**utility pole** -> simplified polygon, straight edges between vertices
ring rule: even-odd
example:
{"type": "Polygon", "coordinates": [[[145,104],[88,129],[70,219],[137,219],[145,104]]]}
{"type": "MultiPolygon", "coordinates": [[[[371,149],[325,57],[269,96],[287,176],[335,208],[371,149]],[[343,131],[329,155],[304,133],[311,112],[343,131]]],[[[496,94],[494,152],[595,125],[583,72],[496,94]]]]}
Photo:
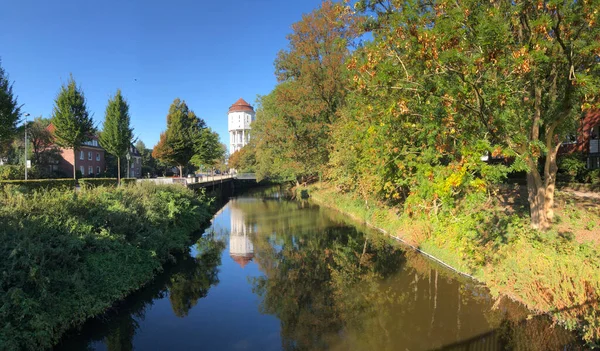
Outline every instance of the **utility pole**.
{"type": "Polygon", "coordinates": [[[24,156],[25,176],[25,180],[28,180],[28,176],[27,151],[27,143],[28,145],[27,136],[27,117],[31,116],[30,115],[29,113],[25,113],[24,115],[25,117],[25,121],[24,128],[25,126],[24,146],[24,156]]]}

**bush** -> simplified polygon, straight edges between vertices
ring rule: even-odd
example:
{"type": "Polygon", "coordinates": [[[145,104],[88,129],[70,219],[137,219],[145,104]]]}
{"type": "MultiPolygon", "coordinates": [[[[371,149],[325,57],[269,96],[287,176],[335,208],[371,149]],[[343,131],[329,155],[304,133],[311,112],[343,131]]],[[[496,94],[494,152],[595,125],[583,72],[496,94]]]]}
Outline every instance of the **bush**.
{"type": "MultiPolygon", "coordinates": [[[[89,188],[93,188],[101,186],[113,186],[113,187],[117,185],[118,179],[116,178],[83,178],[78,180],[81,187],[89,188]]],[[[135,178],[122,178],[121,181],[123,185],[134,184],[138,180],[135,178]]]]}
{"type": "Polygon", "coordinates": [[[8,192],[0,199],[0,270],[3,274],[0,284],[0,350],[38,350],[51,348],[65,331],[110,308],[114,303],[150,281],[174,252],[188,249],[192,236],[210,218],[209,207],[210,203],[202,194],[199,198],[190,190],[177,186],[157,186],[150,183],[133,187],[109,188],[92,188],[79,191],[65,191],[53,190],[28,194],[8,192]]]}
{"type": "Polygon", "coordinates": [[[137,182],[137,178],[122,178],[121,180],[123,185],[135,184],[137,182]]]}
{"type": "Polygon", "coordinates": [[[78,180],[81,187],[90,188],[102,186],[116,186],[118,181],[117,178],[82,178],[78,180]]]}
{"type": "Polygon", "coordinates": [[[74,188],[76,183],[74,179],[34,179],[30,180],[0,180],[0,189],[5,189],[8,187],[15,187],[24,192],[30,192],[42,189],[46,190],[53,189],[65,190],[69,190],[74,188]]]}
{"type": "Polygon", "coordinates": [[[562,181],[573,182],[577,182],[584,181],[585,175],[587,173],[585,157],[579,153],[575,153],[562,156],[558,160],[558,176],[562,181]]]}

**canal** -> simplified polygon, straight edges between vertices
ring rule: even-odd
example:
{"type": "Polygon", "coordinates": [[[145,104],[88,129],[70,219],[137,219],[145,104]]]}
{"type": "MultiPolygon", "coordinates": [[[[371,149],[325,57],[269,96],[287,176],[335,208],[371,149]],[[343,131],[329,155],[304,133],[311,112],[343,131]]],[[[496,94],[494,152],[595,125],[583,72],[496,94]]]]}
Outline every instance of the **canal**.
{"type": "Polygon", "coordinates": [[[580,349],[573,335],[549,322],[546,318],[532,318],[527,310],[506,298],[495,299],[479,284],[444,268],[375,231],[350,222],[339,213],[307,203],[288,199],[275,187],[231,199],[215,216],[210,226],[185,255],[176,258],[155,281],[128,298],[106,314],[90,321],[81,328],[66,335],[56,349],[61,350],[380,350],[499,350],[510,349],[533,350],[580,349]]]}

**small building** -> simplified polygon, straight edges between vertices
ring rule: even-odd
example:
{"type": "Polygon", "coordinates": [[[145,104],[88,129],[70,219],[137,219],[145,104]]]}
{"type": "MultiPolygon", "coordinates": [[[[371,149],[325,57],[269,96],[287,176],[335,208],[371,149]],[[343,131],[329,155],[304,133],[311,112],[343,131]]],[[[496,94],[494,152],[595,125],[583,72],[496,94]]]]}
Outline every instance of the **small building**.
{"type": "Polygon", "coordinates": [[[561,154],[578,152],[584,155],[586,159],[587,167],[591,169],[595,169],[600,168],[600,111],[597,110],[586,113],[582,118],[577,132],[577,136],[573,137],[569,141],[562,144],[560,150],[561,154]]]}
{"type": "Polygon", "coordinates": [[[129,163],[130,163],[128,171],[127,178],[142,178],[142,157],[139,151],[134,145],[130,145],[129,153],[130,157],[129,163]]]}
{"type": "Polygon", "coordinates": [[[230,136],[230,154],[238,151],[248,143],[250,139],[251,124],[255,119],[255,112],[252,106],[241,98],[230,106],[228,113],[228,129],[230,136]]]}
{"type": "MultiPolygon", "coordinates": [[[[83,177],[91,177],[96,176],[106,169],[105,151],[99,144],[97,135],[92,135],[90,140],[86,142],[76,151],[69,148],[59,148],[61,156],[56,165],[52,165],[54,171],[58,170],[69,176],[73,174],[73,168],[80,171],[83,177]]],[[[53,134],[55,130],[54,124],[50,124],[47,128],[53,134]]]]}

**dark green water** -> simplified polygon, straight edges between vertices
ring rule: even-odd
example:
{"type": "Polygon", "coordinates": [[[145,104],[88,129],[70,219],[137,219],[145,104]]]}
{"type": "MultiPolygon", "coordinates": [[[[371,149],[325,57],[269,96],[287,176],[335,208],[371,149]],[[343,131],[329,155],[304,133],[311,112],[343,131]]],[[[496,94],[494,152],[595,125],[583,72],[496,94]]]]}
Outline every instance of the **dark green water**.
{"type": "Polygon", "coordinates": [[[552,325],[544,318],[530,318],[527,310],[505,299],[495,300],[478,284],[445,269],[374,231],[351,224],[339,213],[304,203],[284,199],[275,189],[231,199],[216,216],[210,228],[190,249],[189,255],[181,257],[154,282],[107,313],[66,336],[57,349],[64,350],[366,350],[502,350],[506,349],[537,350],[579,349],[572,334],[552,325]]]}

